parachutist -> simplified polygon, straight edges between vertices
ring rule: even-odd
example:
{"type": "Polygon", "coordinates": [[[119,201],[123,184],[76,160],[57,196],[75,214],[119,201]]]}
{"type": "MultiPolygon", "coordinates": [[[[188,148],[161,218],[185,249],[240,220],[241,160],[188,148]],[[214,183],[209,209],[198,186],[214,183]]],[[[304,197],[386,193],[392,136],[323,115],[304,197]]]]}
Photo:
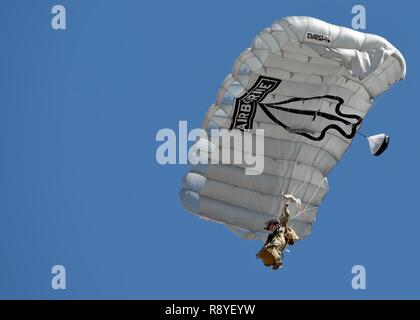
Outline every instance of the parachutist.
{"type": "Polygon", "coordinates": [[[299,239],[296,233],[292,228],[288,227],[289,218],[290,214],[287,202],[285,205],[283,214],[280,220],[276,218],[266,222],[266,226],[264,229],[271,232],[268,236],[266,241],[262,249],[258,252],[256,256],[262,260],[265,266],[272,266],[273,270],[276,270],[282,267],[282,256],[283,252],[288,245],[293,245],[295,241],[299,239]]]}
{"type": "MultiPolygon", "coordinates": [[[[270,222],[266,225],[270,233],[264,246],[257,255],[268,266],[279,268],[282,262],[281,255],[286,246],[296,241],[293,235],[302,239],[310,235],[319,207],[329,190],[327,175],[337,164],[349,147],[376,98],[390,89],[406,76],[406,64],[403,55],[387,40],[377,35],[364,33],[328,23],[315,18],[294,16],[275,21],[270,28],[258,33],[250,48],[246,49],[236,60],[231,74],[226,77],[217,93],[215,102],[208,110],[200,127],[207,133],[219,128],[229,128],[229,133],[240,131],[243,137],[262,138],[263,143],[256,143],[255,147],[261,146],[261,151],[255,150],[258,160],[255,168],[248,168],[245,156],[254,154],[254,149],[221,145],[217,135],[217,141],[200,137],[191,149],[201,151],[190,160],[211,159],[224,159],[217,165],[210,165],[206,162],[191,161],[191,170],[184,178],[180,195],[182,205],[188,210],[207,220],[220,222],[241,238],[259,240],[264,230],[264,221],[260,221],[261,217],[276,217],[284,212],[284,204],[288,202],[292,216],[270,222]],[[293,231],[287,226],[288,220],[293,220],[293,231]],[[240,163],[234,161],[237,155],[245,160],[240,163]],[[234,159],[226,162],[224,153],[234,159]]],[[[389,135],[383,134],[367,137],[372,154],[378,157],[389,145],[389,135]]],[[[160,152],[165,155],[165,147],[160,152]]],[[[171,158],[176,158],[175,152],[171,158]]]]}

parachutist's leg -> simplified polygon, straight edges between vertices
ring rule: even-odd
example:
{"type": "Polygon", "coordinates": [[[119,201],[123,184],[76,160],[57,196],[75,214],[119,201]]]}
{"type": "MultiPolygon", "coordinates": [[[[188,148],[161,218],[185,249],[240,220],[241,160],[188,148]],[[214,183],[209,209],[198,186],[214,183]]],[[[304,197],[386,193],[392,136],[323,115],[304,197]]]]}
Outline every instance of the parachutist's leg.
{"type": "Polygon", "coordinates": [[[280,263],[273,265],[272,269],[275,270],[277,270],[282,267],[282,264],[280,263]]]}
{"type": "Polygon", "coordinates": [[[270,246],[265,246],[257,253],[256,257],[262,260],[265,266],[268,267],[275,265],[279,258],[278,257],[278,251],[274,248],[270,246]]]}
{"type": "Polygon", "coordinates": [[[272,270],[276,270],[282,267],[283,264],[282,261],[278,261],[274,263],[272,268],[274,269],[272,270]]]}
{"type": "Polygon", "coordinates": [[[283,251],[279,250],[278,255],[276,258],[277,258],[274,264],[273,265],[273,270],[276,270],[282,267],[283,264],[282,259],[283,261],[282,256],[282,252],[283,251]]]}

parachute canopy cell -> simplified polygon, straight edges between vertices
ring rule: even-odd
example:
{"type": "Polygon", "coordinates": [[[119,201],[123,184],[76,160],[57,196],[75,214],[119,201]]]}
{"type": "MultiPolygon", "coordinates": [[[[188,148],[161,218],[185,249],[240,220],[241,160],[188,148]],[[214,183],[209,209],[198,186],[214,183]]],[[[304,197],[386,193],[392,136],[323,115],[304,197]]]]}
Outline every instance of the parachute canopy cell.
{"type": "MultiPolygon", "coordinates": [[[[259,239],[265,236],[264,226],[266,221],[279,216],[286,202],[282,194],[290,194],[301,200],[301,206],[290,206],[290,225],[301,239],[310,234],[318,209],[328,190],[327,175],[347,150],[370,108],[374,98],[389,89],[395,83],[405,77],[406,67],[402,54],[384,38],[327,23],[310,17],[289,17],[278,21],[257,35],[250,48],[245,50],[237,59],[230,74],[226,78],[219,89],[215,102],[206,113],[202,126],[204,130],[222,129],[256,136],[256,129],[264,129],[264,169],[260,175],[247,175],[244,165],[235,163],[205,164],[190,165],[190,170],[184,178],[180,195],[182,206],[202,218],[222,223],[235,233],[246,239],[259,239]]],[[[225,146],[201,138],[195,146],[204,146],[202,150],[210,159],[225,146]]],[[[387,137],[373,139],[373,151],[378,154],[387,143],[387,137]]],[[[229,149],[233,153],[238,150],[229,149]]]]}

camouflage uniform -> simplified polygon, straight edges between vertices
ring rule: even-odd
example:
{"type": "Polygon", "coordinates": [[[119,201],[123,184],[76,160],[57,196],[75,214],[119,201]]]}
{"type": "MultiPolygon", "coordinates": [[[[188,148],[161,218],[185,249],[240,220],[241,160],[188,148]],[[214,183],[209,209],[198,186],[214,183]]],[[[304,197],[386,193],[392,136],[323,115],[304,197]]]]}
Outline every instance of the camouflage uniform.
{"type": "Polygon", "coordinates": [[[265,266],[273,266],[273,269],[279,269],[282,265],[282,254],[287,245],[293,245],[296,240],[298,240],[298,236],[293,229],[287,226],[289,217],[289,212],[286,205],[281,221],[275,220],[269,221],[269,224],[273,222],[277,224],[274,230],[269,234],[265,243],[263,247],[257,255],[257,258],[261,258],[265,266]]]}

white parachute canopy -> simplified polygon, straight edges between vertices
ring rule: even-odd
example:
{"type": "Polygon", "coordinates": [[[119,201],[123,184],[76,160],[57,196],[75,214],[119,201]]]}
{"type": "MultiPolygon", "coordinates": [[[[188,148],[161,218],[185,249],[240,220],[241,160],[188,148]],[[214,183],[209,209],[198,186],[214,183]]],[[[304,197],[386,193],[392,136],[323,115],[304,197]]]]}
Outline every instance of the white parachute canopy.
{"type": "MultiPolygon", "coordinates": [[[[382,37],[334,25],[309,17],[289,17],[278,21],[257,35],[250,48],[245,50],[235,61],[232,71],[221,85],[214,103],[206,113],[202,126],[211,136],[212,129],[224,129],[228,132],[263,138],[264,147],[262,152],[257,148],[251,152],[263,158],[263,171],[257,175],[247,175],[247,164],[234,162],[219,162],[199,163],[190,158],[190,170],[184,178],[180,192],[181,203],[186,209],[203,218],[221,223],[245,239],[260,239],[266,236],[264,228],[266,221],[279,216],[288,200],[283,195],[290,195],[301,201],[298,205],[291,206],[289,223],[301,239],[310,234],[319,207],[328,191],[327,176],[347,150],[368,112],[375,97],[390,89],[392,85],[405,77],[406,69],[404,57],[395,47],[382,37]]],[[[213,161],[222,152],[232,155],[249,155],[245,149],[202,137],[196,146],[205,145],[199,156],[213,161]]],[[[379,138],[371,138],[374,153],[378,154],[390,140],[383,136],[379,138]]]]}
{"type": "Polygon", "coordinates": [[[388,135],[383,133],[384,134],[379,134],[367,137],[367,138],[372,155],[377,156],[381,155],[388,147],[389,145],[390,139],[388,135]]]}

